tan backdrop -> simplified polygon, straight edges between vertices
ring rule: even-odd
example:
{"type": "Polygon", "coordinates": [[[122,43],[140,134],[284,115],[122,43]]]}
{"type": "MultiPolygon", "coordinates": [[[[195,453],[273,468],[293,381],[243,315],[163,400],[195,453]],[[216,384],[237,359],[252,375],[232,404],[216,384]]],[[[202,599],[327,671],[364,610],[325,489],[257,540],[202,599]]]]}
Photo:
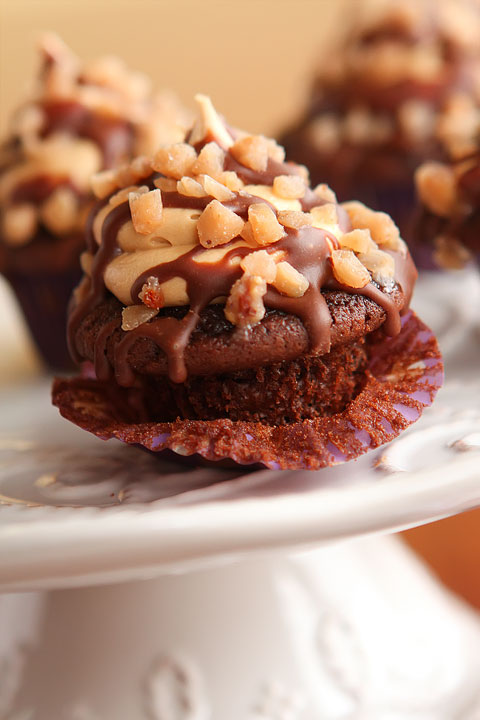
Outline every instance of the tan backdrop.
{"type": "Polygon", "coordinates": [[[190,0],[0,0],[0,133],[6,132],[8,114],[24,98],[36,70],[35,40],[41,30],[55,30],[81,57],[92,58],[100,54],[119,54],[134,68],[149,73],[158,87],[172,87],[185,103],[190,103],[194,93],[199,91],[209,94],[225,115],[236,125],[255,132],[273,132],[296,114],[303,99],[312,67],[320,49],[336,30],[344,0],[190,0]]]}

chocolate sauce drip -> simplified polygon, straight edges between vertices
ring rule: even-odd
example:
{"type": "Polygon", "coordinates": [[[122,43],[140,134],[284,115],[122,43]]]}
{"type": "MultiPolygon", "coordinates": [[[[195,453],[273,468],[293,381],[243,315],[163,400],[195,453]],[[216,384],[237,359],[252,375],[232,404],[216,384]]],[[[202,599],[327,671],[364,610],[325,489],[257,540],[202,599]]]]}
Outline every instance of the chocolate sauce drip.
{"type": "MultiPolygon", "coordinates": [[[[125,202],[113,209],[104,220],[102,230],[102,240],[93,260],[90,283],[85,295],[72,309],[69,316],[67,331],[68,344],[71,355],[76,362],[80,362],[81,358],[75,348],[75,336],[79,326],[86,315],[104,299],[108,296],[108,291],[104,284],[104,273],[109,264],[120,251],[117,241],[117,236],[120,229],[130,218],[129,203],[125,202]]],[[[89,220],[87,244],[90,249],[95,241],[93,237],[93,213],[89,220]]]]}

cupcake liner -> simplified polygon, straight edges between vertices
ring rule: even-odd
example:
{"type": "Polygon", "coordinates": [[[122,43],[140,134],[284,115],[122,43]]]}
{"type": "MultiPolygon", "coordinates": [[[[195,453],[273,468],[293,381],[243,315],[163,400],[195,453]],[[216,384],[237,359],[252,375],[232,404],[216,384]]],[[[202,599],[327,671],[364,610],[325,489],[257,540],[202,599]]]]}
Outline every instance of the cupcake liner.
{"type": "Polygon", "coordinates": [[[178,420],[174,422],[150,422],[146,420],[139,391],[120,387],[89,378],[56,379],[53,386],[52,400],[65,418],[82,428],[105,440],[112,438],[158,453],[168,451],[189,459],[214,462],[229,460],[241,465],[262,465],[272,469],[317,469],[351,460],[391,440],[420,417],[424,408],[432,403],[437,391],[443,382],[443,362],[434,334],[411,310],[402,319],[402,329],[398,337],[388,338],[378,331],[370,340],[370,360],[362,390],[343,412],[332,416],[280,426],[224,419],[208,421],[178,420]]]}
{"type": "Polygon", "coordinates": [[[20,304],[35,342],[46,364],[54,370],[68,370],[74,367],[73,363],[68,351],[66,339],[67,309],[70,297],[75,286],[79,283],[82,273],[80,266],[57,273],[33,273],[9,272],[7,276],[20,304]]]}

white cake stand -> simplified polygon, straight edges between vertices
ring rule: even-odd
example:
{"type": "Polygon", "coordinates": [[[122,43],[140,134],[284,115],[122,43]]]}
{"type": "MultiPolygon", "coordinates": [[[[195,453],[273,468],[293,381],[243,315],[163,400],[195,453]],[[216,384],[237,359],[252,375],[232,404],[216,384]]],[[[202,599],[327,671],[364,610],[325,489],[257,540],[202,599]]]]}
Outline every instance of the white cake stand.
{"type": "Polygon", "coordinates": [[[439,331],[447,362],[447,383],[432,408],[410,429],[390,445],[349,464],[317,472],[259,472],[246,475],[218,470],[184,470],[134,449],[99,441],[62,420],[48,402],[49,383],[45,380],[3,391],[0,396],[0,613],[0,720],[480,720],[480,622],[476,615],[446,592],[398,540],[383,535],[480,505],[480,347],[475,308],[480,307],[480,286],[474,273],[465,273],[459,280],[472,302],[458,300],[459,278],[453,284],[434,276],[421,280],[416,310],[439,331]]]}

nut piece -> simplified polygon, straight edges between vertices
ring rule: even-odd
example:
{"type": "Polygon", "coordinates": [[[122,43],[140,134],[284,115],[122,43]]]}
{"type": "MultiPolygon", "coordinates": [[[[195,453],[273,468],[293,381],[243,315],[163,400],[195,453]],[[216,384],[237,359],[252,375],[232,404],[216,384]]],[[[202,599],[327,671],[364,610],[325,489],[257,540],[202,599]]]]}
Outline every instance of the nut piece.
{"type": "Polygon", "coordinates": [[[157,277],[150,276],[142,287],[139,297],[147,308],[158,310],[163,307],[165,303],[164,295],[157,277]]]}
{"type": "Polygon", "coordinates": [[[185,175],[189,175],[192,167],[197,157],[196,151],[191,145],[184,143],[178,143],[160,148],[154,156],[152,166],[154,170],[172,178],[180,179],[185,175]]]}
{"type": "Polygon", "coordinates": [[[204,197],[208,194],[200,182],[188,176],[184,176],[181,180],[177,181],[176,188],[179,193],[185,196],[196,197],[204,197]]]}
{"type": "Polygon", "coordinates": [[[197,230],[200,243],[203,247],[209,248],[225,244],[241,233],[244,225],[244,221],[240,217],[230,210],[214,199],[205,208],[197,223],[197,230]]]}
{"type": "Polygon", "coordinates": [[[262,172],[266,170],[268,164],[269,154],[269,146],[267,140],[263,136],[255,135],[248,135],[236,141],[230,149],[230,152],[239,163],[258,172],[262,172]]]}
{"type": "Polygon", "coordinates": [[[78,204],[76,195],[72,190],[66,187],[59,187],[53,192],[44,203],[41,210],[41,218],[44,224],[55,234],[60,235],[67,233],[73,230],[76,224],[78,209],[78,204]]]}
{"type": "Polygon", "coordinates": [[[248,218],[251,226],[253,237],[256,243],[263,246],[276,242],[285,235],[284,228],[280,225],[274,212],[268,204],[264,203],[257,203],[249,206],[248,211],[248,218]]]}
{"type": "Polygon", "coordinates": [[[136,232],[146,235],[150,234],[157,228],[161,221],[163,207],[161,193],[160,189],[156,189],[151,191],[142,193],[135,193],[133,192],[129,194],[129,202],[133,225],[136,232]]]}
{"type": "Polygon", "coordinates": [[[397,250],[401,249],[400,235],[397,227],[391,217],[385,213],[374,211],[357,201],[343,203],[343,207],[347,213],[354,229],[369,229],[373,240],[379,245],[392,250],[397,250]]]}
{"type": "Polygon", "coordinates": [[[339,239],[340,246],[343,248],[352,250],[357,253],[366,253],[377,248],[371,237],[369,229],[356,229],[341,236],[339,239]]]}
{"type": "Polygon", "coordinates": [[[18,246],[25,244],[34,236],[37,228],[37,211],[34,205],[26,203],[13,206],[6,210],[3,217],[2,228],[5,239],[8,244],[18,246]]]}
{"type": "Polygon", "coordinates": [[[310,214],[305,212],[297,211],[278,211],[278,221],[285,227],[294,229],[298,229],[305,226],[312,224],[312,218],[310,214]]]}
{"type": "Polygon", "coordinates": [[[99,172],[93,175],[90,182],[92,190],[97,198],[102,199],[106,197],[116,190],[118,186],[117,183],[117,178],[116,171],[110,169],[99,172]]]}
{"type": "Polygon", "coordinates": [[[273,258],[266,250],[260,250],[248,254],[240,261],[240,266],[247,275],[258,276],[263,278],[268,283],[272,283],[275,279],[277,271],[277,267],[273,258]]]}
{"type": "Polygon", "coordinates": [[[380,250],[375,250],[373,249],[366,253],[360,253],[358,256],[359,261],[369,270],[373,278],[379,285],[384,286],[392,285],[394,279],[395,263],[393,257],[387,253],[380,250]]]}
{"type": "Polygon", "coordinates": [[[208,175],[199,175],[198,179],[207,194],[222,202],[226,202],[233,199],[236,195],[224,185],[208,175]]]}
{"type": "Polygon", "coordinates": [[[303,297],[309,286],[308,280],[289,263],[284,261],[277,264],[277,271],[274,283],[273,284],[276,289],[283,294],[293,298],[303,297]]]}
{"type": "Polygon", "coordinates": [[[231,323],[240,327],[247,327],[256,324],[261,321],[265,314],[265,309],[263,301],[263,297],[266,293],[267,289],[266,283],[264,279],[258,276],[245,275],[236,281],[232,287],[224,310],[225,316],[231,323]]]}
{"type": "Polygon", "coordinates": [[[437,162],[428,162],[418,168],[415,174],[415,180],[417,189],[422,203],[433,213],[442,217],[446,217],[450,215],[454,208],[457,200],[456,183],[453,170],[447,166],[437,162]]]}
{"type": "Polygon", "coordinates": [[[371,281],[370,274],[352,251],[348,250],[332,250],[331,259],[334,277],[340,283],[349,287],[356,288],[362,288],[371,281]]]}
{"type": "Polygon", "coordinates": [[[158,314],[158,310],[147,307],[143,305],[133,305],[124,308],[122,312],[122,330],[126,331],[130,331],[150,320],[158,314]]]}
{"type": "Polygon", "coordinates": [[[280,197],[291,199],[297,199],[303,197],[305,193],[306,187],[304,179],[297,175],[279,175],[274,178],[273,185],[274,193],[280,197]]]}
{"type": "Polygon", "coordinates": [[[215,142],[208,142],[201,150],[196,160],[193,164],[191,169],[192,175],[205,174],[217,179],[223,171],[225,158],[225,151],[215,142]]]}

